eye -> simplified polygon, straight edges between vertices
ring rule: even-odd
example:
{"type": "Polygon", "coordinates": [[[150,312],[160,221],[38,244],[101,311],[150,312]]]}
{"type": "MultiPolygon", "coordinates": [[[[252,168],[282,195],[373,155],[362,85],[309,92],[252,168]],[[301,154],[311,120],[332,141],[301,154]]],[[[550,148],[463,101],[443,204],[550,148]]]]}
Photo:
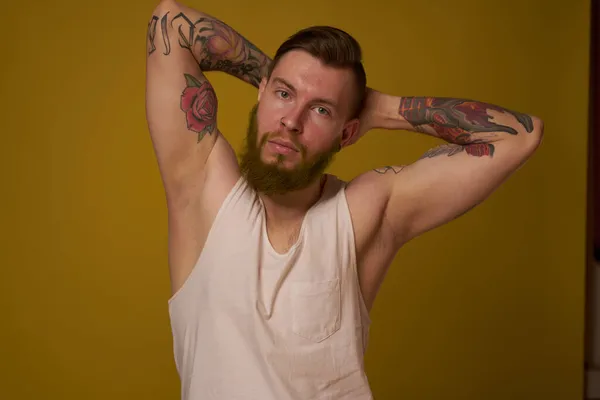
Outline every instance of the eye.
{"type": "Polygon", "coordinates": [[[279,96],[280,97],[284,99],[288,99],[289,97],[289,93],[287,91],[283,90],[277,90],[276,92],[279,96]]]}
{"type": "Polygon", "coordinates": [[[319,114],[324,115],[330,115],[329,111],[326,108],[322,107],[317,107],[316,109],[319,114]]]}

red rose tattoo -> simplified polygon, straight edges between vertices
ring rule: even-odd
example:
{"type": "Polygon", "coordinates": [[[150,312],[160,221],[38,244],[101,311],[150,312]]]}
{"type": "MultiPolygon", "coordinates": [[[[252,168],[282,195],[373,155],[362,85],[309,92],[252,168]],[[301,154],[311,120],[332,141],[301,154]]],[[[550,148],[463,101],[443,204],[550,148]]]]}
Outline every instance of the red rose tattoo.
{"type": "Polygon", "coordinates": [[[189,74],[185,74],[187,85],[181,96],[181,108],[186,114],[186,120],[188,129],[198,134],[198,143],[203,138],[205,134],[209,134],[215,129],[216,119],[217,100],[216,95],[212,86],[208,81],[200,81],[189,74]]]}
{"type": "Polygon", "coordinates": [[[493,144],[489,143],[475,143],[464,146],[466,152],[470,155],[479,157],[486,156],[492,157],[494,153],[495,148],[493,144]]]}

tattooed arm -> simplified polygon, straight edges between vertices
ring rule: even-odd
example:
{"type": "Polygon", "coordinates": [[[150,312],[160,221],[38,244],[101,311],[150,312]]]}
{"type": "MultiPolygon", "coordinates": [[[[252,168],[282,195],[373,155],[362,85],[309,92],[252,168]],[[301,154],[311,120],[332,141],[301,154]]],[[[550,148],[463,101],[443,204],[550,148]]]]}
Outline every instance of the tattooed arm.
{"type": "Polygon", "coordinates": [[[170,0],[162,0],[155,10],[148,23],[147,33],[146,94],[146,109],[148,125],[166,195],[169,221],[169,259],[173,292],[178,289],[191,271],[196,262],[215,215],[226,195],[239,177],[239,170],[235,153],[217,129],[218,100],[213,87],[203,73],[207,71],[223,71],[257,87],[270,61],[262,52],[221,21],[170,0]]]}
{"type": "Polygon", "coordinates": [[[530,133],[534,130],[533,122],[536,118],[529,115],[509,110],[496,105],[467,99],[432,97],[397,97],[370,90],[367,108],[364,113],[369,114],[370,128],[399,129],[424,133],[442,139],[450,144],[454,144],[462,146],[450,146],[444,145],[435,149],[432,153],[426,153],[425,156],[436,154],[440,151],[446,152],[465,151],[474,155],[480,155],[487,154],[492,156],[495,148],[492,142],[507,137],[502,134],[517,135],[521,130],[530,133]],[[514,118],[506,123],[499,122],[494,120],[494,115],[504,114],[514,118]]]}
{"type": "Polygon", "coordinates": [[[386,167],[373,171],[374,176],[379,175],[386,194],[385,217],[392,229],[395,242],[399,245],[422,233],[447,222],[470,210],[486,198],[531,156],[541,141],[543,134],[543,125],[540,119],[529,115],[512,111],[496,105],[467,99],[426,97],[395,97],[371,90],[365,111],[369,115],[368,120],[371,127],[419,132],[442,139],[446,143],[428,151],[415,163],[405,166],[386,167]]]}
{"type": "Polygon", "coordinates": [[[163,0],[157,7],[148,24],[147,41],[147,117],[159,164],[168,193],[170,187],[179,185],[183,176],[191,175],[191,179],[196,182],[198,170],[205,163],[212,148],[218,140],[223,140],[217,129],[217,97],[212,86],[203,73],[209,71],[221,71],[236,77],[258,88],[261,79],[266,73],[271,60],[256,47],[226,24],[208,15],[184,6],[172,0],[163,0]],[[196,163],[191,169],[187,162],[196,163]]]}

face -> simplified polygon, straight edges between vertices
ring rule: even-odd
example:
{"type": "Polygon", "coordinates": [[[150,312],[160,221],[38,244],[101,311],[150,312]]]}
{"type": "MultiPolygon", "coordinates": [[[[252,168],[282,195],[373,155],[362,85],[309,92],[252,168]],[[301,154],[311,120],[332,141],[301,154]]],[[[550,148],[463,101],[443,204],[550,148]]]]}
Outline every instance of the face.
{"type": "Polygon", "coordinates": [[[241,158],[241,168],[250,184],[257,190],[266,194],[282,194],[307,187],[321,176],[337,152],[355,135],[358,129],[358,119],[350,119],[354,87],[353,71],[332,68],[324,65],[316,58],[305,52],[293,50],[282,57],[268,80],[264,79],[260,85],[258,102],[251,112],[246,141],[246,148],[241,158]]]}

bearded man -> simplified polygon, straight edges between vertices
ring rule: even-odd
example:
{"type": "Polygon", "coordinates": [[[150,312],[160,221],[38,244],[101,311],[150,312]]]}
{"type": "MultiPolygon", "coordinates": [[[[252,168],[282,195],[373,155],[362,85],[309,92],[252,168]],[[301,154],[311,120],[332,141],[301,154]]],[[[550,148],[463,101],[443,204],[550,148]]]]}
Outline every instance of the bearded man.
{"type": "Polygon", "coordinates": [[[183,400],[223,400],[372,399],[363,361],[368,339],[369,313],[387,269],[399,249],[410,240],[467,212],[486,198],[534,153],[542,138],[543,126],[539,118],[475,100],[449,98],[393,96],[367,87],[360,46],[351,35],[332,26],[306,27],[283,42],[273,60],[224,22],[171,0],[162,0],[149,21],[147,41],[147,119],[167,199],[169,223],[169,258],[172,293],[169,303],[176,362],[183,400]],[[335,154],[375,128],[413,131],[443,139],[448,143],[431,150],[413,164],[381,167],[346,182],[324,172],[335,154]],[[245,148],[239,160],[217,125],[218,100],[205,72],[222,70],[258,88],[257,104],[251,109],[245,148]]]}

